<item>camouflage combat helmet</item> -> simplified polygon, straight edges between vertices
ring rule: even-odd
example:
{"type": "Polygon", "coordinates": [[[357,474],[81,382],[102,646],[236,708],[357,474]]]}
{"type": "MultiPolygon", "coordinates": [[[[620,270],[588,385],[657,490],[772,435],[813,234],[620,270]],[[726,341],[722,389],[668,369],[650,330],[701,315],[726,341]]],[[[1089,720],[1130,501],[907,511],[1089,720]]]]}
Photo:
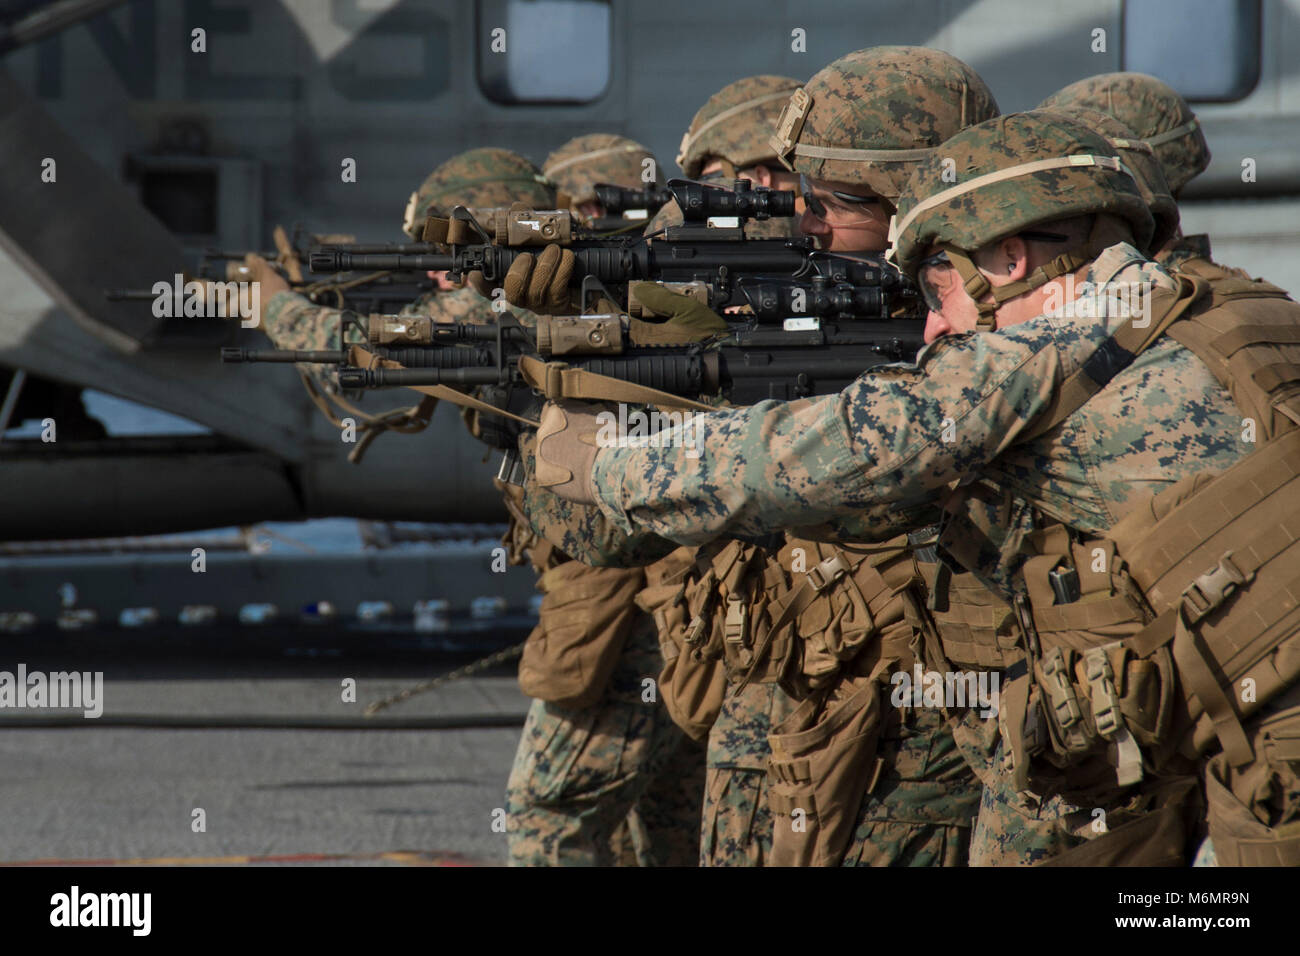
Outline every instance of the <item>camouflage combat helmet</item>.
{"type": "Polygon", "coordinates": [[[628,138],[611,134],[590,134],[571,139],[548,156],[543,165],[543,172],[555,185],[557,189],[567,195],[571,205],[596,200],[595,184],[608,183],[631,188],[643,185],[644,160],[649,159],[657,181],[657,165],[652,154],[646,147],[628,138]]]}
{"type": "Polygon", "coordinates": [[[555,200],[554,187],[531,162],[519,154],[501,148],[479,148],[459,154],[436,168],[409,199],[402,228],[412,238],[419,239],[428,215],[448,215],[456,205],[466,206],[479,219],[483,210],[512,205],[516,200],[537,208],[553,208],[555,200]]]}
{"type": "Polygon", "coordinates": [[[995,118],[960,132],[918,165],[901,199],[891,233],[894,260],[903,272],[915,280],[928,247],[936,245],[946,252],[980,311],[979,328],[992,328],[997,308],[1004,302],[1083,266],[1109,245],[1123,237],[1105,229],[1100,217],[1084,245],[1064,252],[1026,278],[994,289],[972,261],[969,254],[998,239],[1022,233],[1047,223],[1088,214],[1107,213],[1126,221],[1139,248],[1149,246],[1154,221],[1134,176],[1105,137],[1078,120],[1053,112],[1032,111],[995,118]],[[981,301],[991,290],[994,302],[981,301]]]}
{"type": "Polygon", "coordinates": [[[710,97],[696,113],[682,139],[676,161],[686,178],[697,179],[710,157],[721,160],[733,168],[724,171],[729,179],[734,178],[736,170],[755,165],[775,155],[768,138],[788,98],[800,85],[796,79],[772,75],[760,75],[742,79],[729,84],[710,97]]]}
{"type": "Polygon", "coordinates": [[[1039,107],[1039,108],[1074,118],[1101,133],[1110,141],[1116,153],[1134,174],[1139,188],[1152,214],[1155,225],[1149,248],[1142,248],[1143,253],[1152,255],[1178,234],[1180,219],[1178,206],[1170,191],[1161,165],[1154,155],[1153,148],[1116,118],[1100,111],[1080,106],[1039,107]]]}
{"type": "Polygon", "coordinates": [[[883,46],[850,53],[825,67],[789,97],[770,142],[772,150],[788,168],[815,178],[862,184],[893,201],[898,197],[917,163],[958,130],[998,115],[998,106],[989,88],[970,67],[947,53],[919,47],[883,46]]]}
{"type": "Polygon", "coordinates": [[[1151,146],[1163,167],[1171,192],[1176,196],[1184,186],[1208,167],[1211,155],[1197,118],[1185,100],[1167,84],[1149,75],[1131,72],[1118,72],[1091,77],[1067,86],[1040,104],[1042,109],[1058,109],[1065,106],[1080,106],[1095,109],[1115,117],[1151,146]]]}

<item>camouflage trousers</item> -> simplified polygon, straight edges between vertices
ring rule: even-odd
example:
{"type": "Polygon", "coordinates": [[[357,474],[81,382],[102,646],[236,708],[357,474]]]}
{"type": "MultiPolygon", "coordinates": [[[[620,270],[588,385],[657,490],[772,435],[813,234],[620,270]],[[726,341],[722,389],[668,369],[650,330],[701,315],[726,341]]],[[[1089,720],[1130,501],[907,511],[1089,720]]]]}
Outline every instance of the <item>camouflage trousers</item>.
{"type": "Polygon", "coordinates": [[[773,818],[767,802],[767,763],[771,752],[767,738],[772,726],[788,716],[797,704],[776,685],[753,683],[738,694],[728,693],[708,738],[706,779],[700,835],[700,866],[763,866],[772,849],[773,818]]]}
{"type": "MultiPolygon", "coordinates": [[[[880,745],[885,765],[872,791],[861,801],[854,832],[842,863],[846,866],[958,866],[966,864],[972,824],[978,810],[981,785],[970,769],[940,711],[930,709],[894,710],[888,714],[880,745]]],[[[792,711],[797,704],[776,685],[752,685],[739,695],[729,695],[709,737],[708,768],[700,850],[701,866],[762,866],[771,852],[774,819],[767,804],[766,763],[771,751],[765,735],[792,711]]]]}
{"type": "Polygon", "coordinates": [[[1039,798],[1016,791],[1011,772],[1003,767],[1003,747],[997,731],[997,717],[982,719],[970,712],[953,730],[984,784],[970,848],[970,866],[1024,866],[1041,863],[1151,813],[1168,793],[1185,793],[1177,800],[1194,815],[1200,802],[1189,768],[1175,760],[1164,774],[1148,774],[1141,783],[1123,788],[1101,784],[1082,790],[1061,789],[1039,798]]]}
{"type": "Polygon", "coordinates": [[[957,744],[943,712],[934,708],[896,708],[887,705],[878,754],[885,762],[877,781],[860,805],[855,830],[841,865],[845,866],[966,866],[972,825],[977,814],[982,787],[957,744]]]}
{"type": "Polygon", "coordinates": [[[535,699],[529,712],[507,786],[507,841],[511,866],[616,865],[634,859],[640,865],[694,865],[697,858],[704,765],[704,751],[677,728],[655,693],[647,702],[643,679],[656,677],[662,664],[653,620],[641,615],[632,629],[603,700],[591,707],[571,710],[535,699]]]}

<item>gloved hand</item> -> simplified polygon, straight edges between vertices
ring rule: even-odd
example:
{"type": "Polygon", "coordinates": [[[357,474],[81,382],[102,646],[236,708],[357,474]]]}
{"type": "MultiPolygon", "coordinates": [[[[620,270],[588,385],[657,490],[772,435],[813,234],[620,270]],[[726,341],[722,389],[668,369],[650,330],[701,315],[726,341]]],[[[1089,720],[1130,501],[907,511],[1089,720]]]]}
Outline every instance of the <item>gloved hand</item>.
{"type": "Polygon", "coordinates": [[[524,252],[512,263],[504,279],[505,299],[513,305],[541,314],[572,314],[568,286],[575,264],[575,258],[572,250],[550,243],[538,256],[524,252]]]}
{"type": "Polygon", "coordinates": [[[590,479],[597,452],[596,435],[602,426],[596,415],[604,409],[600,404],[563,400],[547,403],[543,410],[536,439],[536,456],[535,477],[538,485],[569,501],[594,506],[597,502],[590,479]]]}
{"type": "Polygon", "coordinates": [[[645,307],[671,323],[702,332],[721,332],[727,329],[726,321],[698,300],[670,290],[654,282],[642,281],[630,284],[629,292],[645,307]]]}

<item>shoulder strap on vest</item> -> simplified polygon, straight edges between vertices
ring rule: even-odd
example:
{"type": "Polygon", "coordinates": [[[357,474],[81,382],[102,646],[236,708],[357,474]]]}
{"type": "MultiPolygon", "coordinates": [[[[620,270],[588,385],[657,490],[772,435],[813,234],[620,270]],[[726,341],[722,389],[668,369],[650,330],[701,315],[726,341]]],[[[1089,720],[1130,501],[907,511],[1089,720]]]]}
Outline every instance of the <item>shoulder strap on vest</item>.
{"type": "Polygon", "coordinates": [[[1131,364],[1138,355],[1157,340],[1161,334],[1195,302],[1210,291],[1209,282],[1181,274],[1178,278],[1179,287],[1176,291],[1158,290],[1153,293],[1147,315],[1132,317],[1118,328],[1081,367],[1064,381],[1039,421],[1027,434],[1026,439],[1035,438],[1055,428],[1081,407],[1117,375],[1131,364]],[[1137,318],[1147,319],[1140,327],[1134,323],[1137,318]]]}
{"type": "Polygon", "coordinates": [[[1256,423],[1259,441],[1268,441],[1300,423],[1300,307],[1282,290],[1266,282],[1229,276],[1210,281],[1211,297],[1207,308],[1199,309],[1169,331],[1169,335],[1197,355],[1224,388],[1229,391],[1243,415],[1256,423]]]}

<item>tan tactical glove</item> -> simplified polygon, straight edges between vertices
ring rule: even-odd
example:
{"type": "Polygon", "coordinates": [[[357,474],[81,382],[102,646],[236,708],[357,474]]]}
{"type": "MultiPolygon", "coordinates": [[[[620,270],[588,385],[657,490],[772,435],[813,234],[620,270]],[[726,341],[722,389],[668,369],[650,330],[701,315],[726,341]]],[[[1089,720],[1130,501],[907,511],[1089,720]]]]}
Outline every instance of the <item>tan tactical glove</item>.
{"type": "Polygon", "coordinates": [[[541,314],[572,314],[568,285],[575,266],[575,258],[572,250],[552,244],[546,246],[538,256],[524,252],[512,263],[504,279],[505,299],[513,305],[541,314]]]}
{"type": "Polygon", "coordinates": [[[728,328],[726,321],[697,299],[670,290],[653,281],[632,282],[628,291],[647,309],[668,322],[687,328],[704,332],[723,332],[728,328]]]}
{"type": "Polygon", "coordinates": [[[543,410],[537,435],[535,477],[538,485],[565,499],[581,504],[594,506],[597,502],[591,481],[591,475],[597,452],[596,436],[601,427],[596,414],[605,409],[599,404],[564,400],[548,403],[543,410]]]}

